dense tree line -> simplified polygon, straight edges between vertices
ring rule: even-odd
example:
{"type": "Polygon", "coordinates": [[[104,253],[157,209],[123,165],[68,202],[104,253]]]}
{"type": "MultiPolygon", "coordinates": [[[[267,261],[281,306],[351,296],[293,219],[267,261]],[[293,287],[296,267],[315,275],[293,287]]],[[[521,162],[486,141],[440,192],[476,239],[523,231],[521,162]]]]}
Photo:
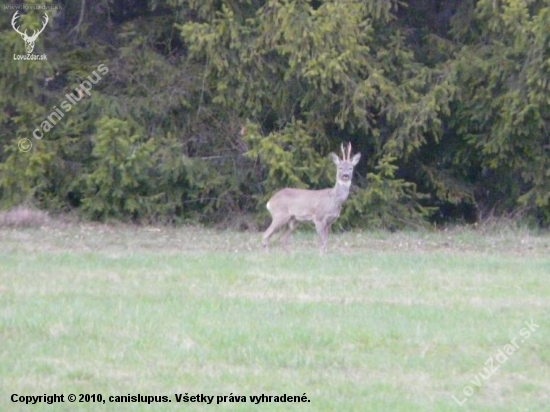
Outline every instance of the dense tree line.
{"type": "MultiPolygon", "coordinates": [[[[319,188],[334,184],[334,168],[326,156],[348,140],[362,155],[350,198],[338,225],[395,228],[453,221],[472,222],[489,216],[514,215],[545,226],[550,220],[550,0],[244,0],[100,0],[57,0],[64,7],[47,11],[49,22],[36,41],[35,53],[47,54],[47,60],[15,60],[14,55],[25,54],[24,43],[12,26],[13,9],[1,9],[0,51],[3,61],[0,77],[0,207],[5,209],[24,203],[54,212],[75,211],[86,218],[173,222],[191,221],[225,223],[262,221],[265,201],[276,189],[285,186],[319,188]],[[30,139],[31,149],[21,148],[20,139],[30,139]]],[[[44,10],[21,10],[18,25],[31,31],[42,26],[44,10]]]]}

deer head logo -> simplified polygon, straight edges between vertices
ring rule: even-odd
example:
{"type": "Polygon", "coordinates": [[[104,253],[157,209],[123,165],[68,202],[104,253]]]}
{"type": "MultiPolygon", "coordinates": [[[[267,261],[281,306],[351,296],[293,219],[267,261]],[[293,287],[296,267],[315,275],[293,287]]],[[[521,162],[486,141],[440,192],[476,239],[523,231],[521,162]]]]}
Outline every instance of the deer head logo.
{"type": "Polygon", "coordinates": [[[26,50],[28,55],[33,51],[37,37],[43,31],[47,24],[49,20],[47,14],[44,14],[44,22],[42,27],[39,31],[35,30],[32,36],[28,36],[26,30],[22,33],[17,26],[16,28],[16,21],[20,16],[18,15],[19,11],[16,11],[12,19],[12,26],[15,31],[22,37],[26,44],[26,50]]]}

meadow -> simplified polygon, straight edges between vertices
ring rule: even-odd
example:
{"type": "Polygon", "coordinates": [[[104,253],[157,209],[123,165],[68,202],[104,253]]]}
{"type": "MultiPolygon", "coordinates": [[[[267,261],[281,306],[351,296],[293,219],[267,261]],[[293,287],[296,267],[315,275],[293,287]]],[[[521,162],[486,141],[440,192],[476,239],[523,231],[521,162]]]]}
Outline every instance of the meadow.
{"type": "Polygon", "coordinates": [[[287,255],[275,241],[269,255],[260,250],[260,234],[189,227],[174,228],[72,223],[56,223],[37,228],[0,228],[0,411],[140,410],[389,411],[550,411],[550,234],[505,227],[488,230],[461,227],[439,231],[331,233],[327,256],[319,256],[314,232],[299,232],[291,239],[292,251],[287,255]],[[12,396],[64,394],[65,403],[27,405],[10,401],[12,396]],[[170,403],[110,403],[109,396],[138,396],[166,396],[170,403]],[[250,395],[305,396],[309,402],[290,403],[268,402],[253,404],[250,395]],[[177,402],[176,395],[214,395],[212,404],[177,402]],[[67,394],[101,394],[104,402],[67,402],[67,394]],[[229,402],[230,397],[246,396],[246,403],[229,402]],[[217,404],[217,396],[227,396],[227,401],[217,404]]]}

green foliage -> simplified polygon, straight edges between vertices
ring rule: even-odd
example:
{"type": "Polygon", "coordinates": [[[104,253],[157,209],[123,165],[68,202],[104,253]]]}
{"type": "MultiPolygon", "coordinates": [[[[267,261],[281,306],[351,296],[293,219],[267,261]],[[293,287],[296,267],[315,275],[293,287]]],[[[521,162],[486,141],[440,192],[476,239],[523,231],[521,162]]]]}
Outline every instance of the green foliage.
{"type": "Polygon", "coordinates": [[[247,132],[243,139],[250,149],[245,155],[253,159],[259,158],[267,170],[267,176],[263,183],[269,197],[276,190],[282,187],[315,188],[324,187],[333,175],[329,171],[331,163],[326,157],[321,156],[323,137],[309,135],[305,126],[301,121],[295,121],[279,131],[273,131],[267,136],[262,136],[258,126],[250,123],[246,127],[247,132]]]}
{"type": "MultiPolygon", "coordinates": [[[[244,141],[250,146],[247,156],[260,161],[265,170],[262,193],[256,199],[263,205],[272,192],[282,187],[324,188],[333,184],[333,167],[326,157],[330,148],[337,148],[342,139],[335,137],[343,132],[355,146],[375,152],[368,162],[374,167],[381,156],[392,155],[407,157],[426,142],[426,135],[439,135],[441,124],[439,114],[448,112],[448,103],[453,91],[446,77],[431,86],[433,73],[414,62],[414,55],[406,46],[404,37],[399,33],[387,32],[379,27],[390,21],[391,3],[383,2],[367,5],[359,0],[321,2],[317,4],[302,1],[290,2],[270,1],[251,14],[249,9],[236,7],[231,2],[223,2],[219,9],[202,15],[201,21],[185,23],[180,28],[193,58],[205,62],[204,80],[213,102],[227,108],[232,107],[234,101],[241,101],[242,116],[253,119],[268,118],[269,122],[254,120],[248,127],[244,141]]],[[[393,176],[384,175],[385,182],[391,183],[382,194],[386,201],[396,203],[391,199],[416,198],[416,185],[393,176]]],[[[422,220],[427,213],[409,213],[401,218],[386,212],[399,210],[390,207],[383,212],[385,222],[422,220]]],[[[355,200],[355,211],[368,210],[371,197],[361,196],[355,200]]],[[[355,219],[364,226],[369,219],[355,219]]],[[[348,225],[346,214],[341,222],[348,225]]],[[[406,206],[409,212],[416,208],[406,206]]]]}
{"type": "MultiPolygon", "coordinates": [[[[9,19],[0,20],[0,54],[7,57],[0,80],[0,208],[27,202],[51,211],[76,210],[88,218],[175,222],[229,222],[234,216],[260,210],[272,192],[282,187],[325,188],[333,185],[334,169],[326,154],[348,141],[364,155],[356,170],[352,193],[338,225],[401,228],[422,225],[435,214],[445,221],[465,218],[457,210],[468,207],[472,216],[513,213],[519,209],[542,224],[550,224],[550,99],[550,4],[542,0],[440,2],[436,8],[426,0],[416,0],[405,3],[393,0],[277,0],[237,2],[226,0],[160,0],[152,2],[105,2],[98,8],[87,4],[81,25],[74,26],[80,15],[79,3],[71,3],[64,12],[49,12],[50,24],[37,40],[36,51],[50,56],[47,61],[12,61],[9,57],[24,50],[20,36],[11,28],[9,19]],[[91,89],[92,96],[82,99],[38,141],[32,132],[102,62],[110,71],[91,89]],[[17,141],[30,138],[33,147],[27,154],[18,150],[17,141]]],[[[30,30],[39,26],[42,10],[22,14],[20,24],[30,30]]]]}
{"type": "Polygon", "coordinates": [[[143,142],[135,127],[128,121],[109,118],[103,118],[98,122],[92,154],[94,160],[91,166],[92,171],[84,177],[85,192],[82,202],[82,210],[93,218],[103,218],[107,217],[122,218],[129,216],[134,219],[139,219],[150,213],[151,205],[151,199],[148,189],[149,182],[148,173],[152,165],[152,158],[155,148],[153,139],[143,142]]]}
{"type": "MultiPolygon", "coordinates": [[[[262,207],[274,192],[282,187],[293,187],[319,189],[334,185],[335,167],[327,156],[320,156],[319,152],[325,151],[315,146],[321,140],[307,134],[304,124],[298,121],[286,126],[283,130],[270,133],[267,137],[262,136],[257,125],[249,123],[246,127],[247,133],[244,139],[250,148],[247,156],[259,159],[267,170],[267,175],[263,183],[266,190],[266,195],[258,200],[262,207]]],[[[368,184],[366,188],[355,190],[337,223],[340,226],[401,228],[412,225],[417,225],[435,211],[431,208],[422,206],[421,201],[429,196],[417,193],[415,184],[396,177],[397,166],[391,163],[396,159],[385,155],[375,168],[376,172],[367,174],[368,184]]]]}
{"type": "Polygon", "coordinates": [[[454,62],[460,91],[452,123],[453,127],[464,139],[464,150],[474,150],[479,154],[476,160],[486,176],[492,174],[500,176],[494,184],[486,186],[484,190],[501,193],[493,201],[511,207],[522,205],[539,212],[545,222],[549,222],[550,212],[550,186],[547,178],[550,174],[549,140],[550,120],[550,101],[548,97],[550,90],[550,31],[550,6],[544,2],[533,2],[529,5],[525,2],[509,0],[498,7],[494,2],[480,1],[475,10],[480,31],[479,36],[484,42],[465,45],[454,62]]]}
{"type": "Polygon", "coordinates": [[[54,154],[45,150],[41,150],[35,147],[23,157],[17,146],[7,146],[6,151],[8,157],[0,166],[0,190],[2,194],[3,204],[6,209],[20,204],[33,203],[33,199],[39,199],[47,192],[51,189],[51,180],[50,180],[53,163],[54,154]]]}
{"type": "Polygon", "coordinates": [[[344,210],[340,224],[344,222],[356,227],[385,228],[394,230],[423,225],[425,221],[436,209],[432,207],[427,207],[422,204],[424,200],[429,199],[429,195],[418,193],[415,184],[395,177],[399,168],[392,163],[397,159],[385,155],[375,168],[375,172],[367,174],[368,187],[359,190],[352,196],[344,210]]]}

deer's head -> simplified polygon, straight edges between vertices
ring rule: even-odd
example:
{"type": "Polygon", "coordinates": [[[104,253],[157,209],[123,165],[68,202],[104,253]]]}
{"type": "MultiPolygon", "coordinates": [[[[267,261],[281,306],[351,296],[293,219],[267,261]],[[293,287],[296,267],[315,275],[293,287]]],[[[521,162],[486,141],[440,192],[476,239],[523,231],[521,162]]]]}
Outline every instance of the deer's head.
{"type": "Polygon", "coordinates": [[[39,30],[34,30],[33,35],[28,37],[26,30],[22,33],[17,26],[16,28],[16,21],[19,17],[17,10],[12,19],[12,26],[15,31],[21,35],[26,44],[26,50],[29,55],[33,51],[37,37],[43,31],[47,24],[49,20],[47,14],[44,14],[44,20],[42,28],[39,30]]]}
{"type": "Polygon", "coordinates": [[[341,148],[342,156],[341,160],[335,153],[330,153],[331,158],[337,167],[337,183],[349,186],[351,183],[354,168],[360,160],[361,154],[357,153],[351,158],[351,149],[352,151],[351,143],[349,143],[345,149],[342,143],[341,148]]]}

